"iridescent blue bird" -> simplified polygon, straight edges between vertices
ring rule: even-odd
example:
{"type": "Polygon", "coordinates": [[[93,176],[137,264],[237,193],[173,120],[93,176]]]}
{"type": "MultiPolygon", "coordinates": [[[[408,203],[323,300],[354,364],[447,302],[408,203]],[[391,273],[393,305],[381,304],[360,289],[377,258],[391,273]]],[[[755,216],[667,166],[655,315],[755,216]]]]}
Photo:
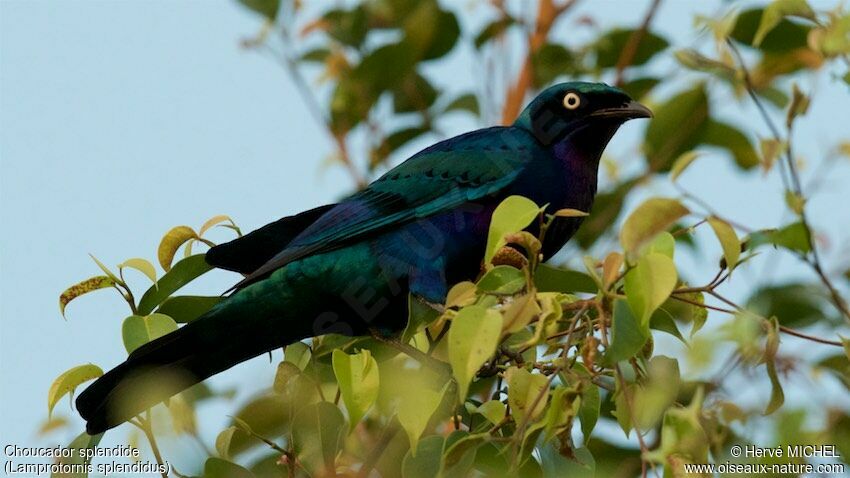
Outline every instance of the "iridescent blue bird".
{"type": "MultiPolygon", "coordinates": [[[[480,129],[442,141],[415,154],[359,192],[337,204],[328,205],[279,220],[234,241],[213,248],[205,255],[210,265],[247,274],[228,297],[198,319],[133,351],[125,361],[95,381],[75,401],[90,434],[101,433],[189,386],[255,356],[308,337],[331,333],[358,335],[373,329],[397,330],[405,326],[408,293],[432,303],[442,303],[451,284],[464,280],[474,280],[479,272],[493,210],[506,196],[523,195],[541,205],[548,204],[548,213],[567,207],[589,212],[597,189],[597,173],[600,156],[617,129],[629,119],[651,117],[650,111],[617,88],[597,83],[571,82],[549,87],[534,99],[511,126],[480,129]],[[151,388],[149,383],[162,376],[180,377],[151,388]]],[[[563,246],[580,226],[582,218],[558,218],[547,232],[543,246],[543,258],[549,258],[563,246]]]]}

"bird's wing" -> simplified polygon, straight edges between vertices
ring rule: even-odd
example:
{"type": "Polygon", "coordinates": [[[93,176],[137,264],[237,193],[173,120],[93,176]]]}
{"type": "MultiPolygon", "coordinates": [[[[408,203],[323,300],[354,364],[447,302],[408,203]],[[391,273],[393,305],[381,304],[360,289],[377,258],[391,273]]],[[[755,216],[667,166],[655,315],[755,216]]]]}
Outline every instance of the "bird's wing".
{"type": "Polygon", "coordinates": [[[295,215],[282,218],[234,240],[216,246],[207,251],[205,259],[208,264],[218,268],[248,274],[256,270],[272,258],[289,244],[292,240],[324,214],[337,205],[331,204],[312,209],[295,215]]]}
{"type": "Polygon", "coordinates": [[[402,225],[417,219],[448,211],[470,201],[476,200],[498,192],[511,183],[532,157],[530,141],[534,141],[526,131],[512,127],[495,127],[476,131],[440,142],[418,153],[384,175],[365,189],[330,209],[290,242],[285,248],[239,283],[233,288],[241,288],[296,260],[347,245],[384,230],[402,225]]]}

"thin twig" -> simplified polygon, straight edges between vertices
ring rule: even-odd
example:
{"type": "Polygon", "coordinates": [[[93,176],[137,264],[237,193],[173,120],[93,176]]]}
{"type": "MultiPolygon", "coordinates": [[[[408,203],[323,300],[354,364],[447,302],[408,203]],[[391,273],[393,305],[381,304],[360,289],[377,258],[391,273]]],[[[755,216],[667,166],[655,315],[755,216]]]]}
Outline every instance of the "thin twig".
{"type": "Polygon", "coordinates": [[[619,87],[624,84],[624,71],[634,60],[641,42],[646,35],[650,25],[662,0],[653,0],[644,17],[640,27],[631,34],[616,64],[616,74],[615,85],[619,87]]]}
{"type": "Polygon", "coordinates": [[[373,332],[372,337],[378,341],[388,345],[418,361],[422,364],[442,373],[447,374],[451,374],[450,366],[446,363],[432,357],[416,348],[395,339],[385,337],[377,332],[373,332]]]}
{"type": "Polygon", "coordinates": [[[376,465],[385,450],[393,438],[400,429],[396,420],[392,420],[384,429],[378,441],[372,449],[364,462],[357,475],[358,478],[366,478],[369,476],[370,472],[376,465]]]}
{"type": "Polygon", "coordinates": [[[534,78],[533,59],[538,50],[544,45],[552,27],[559,18],[564,13],[576,4],[578,0],[568,0],[561,4],[557,4],[552,0],[539,0],[537,16],[534,30],[528,38],[528,50],[516,81],[508,90],[502,113],[502,124],[507,125],[513,122],[519,114],[527,92],[532,87],[534,78]]]}
{"type": "MultiPolygon", "coordinates": [[[[800,258],[811,266],[822,283],[829,291],[833,304],[836,308],[846,319],[850,320],[850,308],[824,271],[816,242],[806,212],[805,205],[802,205],[799,212],[800,221],[803,226],[811,253],[811,257],[799,253],[800,258]]],[[[763,104],[756,94],[753,82],[742,56],[732,41],[726,41],[735,56],[743,73],[746,88],[749,95],[755,104],[762,118],[777,142],[782,142],[780,131],[766,110],[763,104]]],[[[794,193],[798,198],[804,198],[799,175],[791,148],[791,127],[790,125],[786,142],[787,146],[783,156],[787,165],[789,174],[791,179],[790,184],[783,178],[786,190],[794,193]]]]}
{"type": "Polygon", "coordinates": [[[141,415],[130,421],[134,425],[142,431],[148,441],[155,459],[157,463],[163,471],[160,472],[162,478],[168,478],[168,471],[169,467],[166,466],[161,454],[151,427],[151,414],[150,409],[146,409],[144,419],[141,415]]]}

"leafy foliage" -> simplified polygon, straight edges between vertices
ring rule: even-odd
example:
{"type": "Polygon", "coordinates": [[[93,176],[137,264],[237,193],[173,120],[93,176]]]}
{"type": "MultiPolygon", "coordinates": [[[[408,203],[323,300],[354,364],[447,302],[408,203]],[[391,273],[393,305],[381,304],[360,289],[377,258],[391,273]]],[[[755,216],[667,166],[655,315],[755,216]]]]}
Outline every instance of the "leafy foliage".
{"type": "MultiPolygon", "coordinates": [[[[350,2],[309,16],[298,1],[239,0],[263,20],[262,31],[246,47],[285,43],[283,62],[297,78],[319,67],[318,80],[327,86],[327,98],[310,97],[320,123],[332,135],[335,157],[359,187],[400,157],[409,145],[442,135],[443,118],[458,111],[490,122],[501,108],[503,123],[527,94],[563,77],[610,78],[636,98],[648,98],[656,115],[644,132],[640,148],[644,161],[622,178],[614,166],[591,211],[560,210],[558,217],[586,217],[570,251],[585,258],[570,268],[540,263],[541,240],[554,217],[526,198],[511,196],[494,211],[479,278],[452,286],[445,303],[435,308],[411,296],[407,326],[399,337],[349,337],[327,335],[287,346],[273,378],[261,386],[215,437],[201,436],[193,423],[197,405],[229,395],[198,384],[170,400],[166,414],[145,413],[132,421],[155,446],[160,421],[171,422],[178,435],[213,444],[215,451],[192,471],[207,476],[469,476],[633,476],[653,467],[678,477],[684,464],[727,461],[729,445],[750,443],[744,422],[759,420],[775,424],[786,422],[785,390],[794,370],[824,371],[850,389],[848,341],[821,338],[846,333],[850,312],[819,252],[818,237],[806,215],[808,192],[801,187],[791,140],[795,123],[804,120],[811,99],[791,79],[807,78],[822,69],[840,67],[850,54],[850,17],[844,10],[814,10],[803,0],[777,0],[760,7],[696,21],[709,34],[702,44],[679,50],[651,28],[652,9],[643,27],[596,31],[582,44],[557,41],[549,29],[571,10],[543,0],[535,28],[526,30],[529,15],[492,5],[480,31],[462,32],[458,15],[445,2],[397,0],[350,2]],[[780,174],[785,189],[775,203],[791,219],[771,229],[754,230],[720,213],[686,186],[696,168],[722,156],[744,175],[780,174]],[[430,69],[465,45],[485,59],[499,58],[506,46],[528,37],[525,60],[503,103],[466,91],[452,91],[452,79],[441,78],[430,69]],[[814,273],[787,283],[765,282],[739,305],[722,289],[749,269],[755,256],[772,252],[795,258],[814,273]],[[771,135],[757,140],[760,129],[718,115],[719,97],[739,107],[755,100],[771,135]],[[765,387],[756,402],[740,403],[722,387],[736,369],[765,387]],[[680,269],[684,249],[717,261],[716,276],[696,286],[689,283],[694,271],[680,269]],[[781,339],[793,335],[834,351],[813,361],[794,358],[781,339]],[[687,82],[669,78],[653,66],[664,56],[682,66],[687,82]],[[648,197],[647,185],[661,185],[674,192],[648,197]],[[667,336],[688,346],[678,357],[667,336]],[[609,439],[620,428],[629,444],[609,439]],[[531,224],[540,225],[538,237],[524,230],[531,224]]],[[[104,288],[116,289],[131,309],[120,334],[128,352],[200,316],[221,300],[216,296],[177,295],[181,289],[211,269],[193,247],[214,245],[204,234],[216,225],[241,233],[229,216],[215,216],[196,229],[180,225],[166,232],[155,253],[162,275],[148,260],[133,258],[118,265],[116,273],[95,258],[102,274],[74,285],[60,295],[60,311],[79,296],[104,288]],[[123,278],[127,268],[141,272],[152,284],[138,297],[123,278]]],[[[833,441],[850,451],[846,410],[828,410],[824,430],[794,437],[795,443],[833,441]]],[[[49,415],[59,400],[102,372],[96,365],[70,368],[55,381],[48,394],[49,415]]],[[[79,435],[74,447],[94,447],[101,438],[79,435]]],[[[830,80],[848,82],[846,72],[830,80]]]]}

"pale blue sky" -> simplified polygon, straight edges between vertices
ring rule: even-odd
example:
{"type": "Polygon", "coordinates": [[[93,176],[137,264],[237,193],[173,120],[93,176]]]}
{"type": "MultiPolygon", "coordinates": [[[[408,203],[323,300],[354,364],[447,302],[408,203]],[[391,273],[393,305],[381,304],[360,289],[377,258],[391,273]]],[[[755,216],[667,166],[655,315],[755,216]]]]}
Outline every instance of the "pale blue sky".
{"type": "MultiPolygon", "coordinates": [[[[330,151],[326,135],[313,122],[284,71],[267,57],[240,49],[238,40],[256,33],[260,21],[233,1],[186,2],[0,1],[0,226],[3,230],[0,257],[0,443],[63,443],[81,431],[81,423],[74,416],[72,428],[38,439],[34,431],[47,414],[46,393],[53,378],[72,365],[93,362],[107,369],[125,357],[119,330],[127,309],[113,292],[104,291],[72,303],[63,322],[57,307],[58,294],[68,285],[99,272],[86,254],[92,253],[111,266],[136,255],[153,260],[160,236],[172,226],[184,223],[196,227],[213,214],[229,214],[247,231],[279,217],[323,203],[348,190],[351,182],[341,169],[319,167],[330,151]]],[[[739,175],[718,155],[699,162],[683,179],[684,184],[743,222],[768,228],[782,222],[778,181],[757,174],[739,175]]],[[[850,103],[847,87],[823,74],[816,83],[802,86],[817,93],[811,115],[818,118],[799,129],[798,147],[812,163],[845,133],[850,103]]],[[[828,176],[812,206],[814,221],[828,240],[826,258],[848,257],[848,168],[844,165],[828,176]]],[[[710,15],[722,3],[672,0],[663,5],[655,23],[680,46],[692,44],[691,17],[695,8],[710,15]]],[[[607,25],[634,25],[647,1],[592,1],[580,7],[607,25]]],[[[273,370],[263,357],[225,374],[215,382],[250,389],[269,382],[273,370]]],[[[745,297],[746,283],[769,271],[768,282],[800,273],[792,260],[773,258],[769,269],[764,260],[739,273],[736,297],[745,297]]],[[[474,84],[477,67],[468,50],[459,49],[440,71],[458,79],[451,89],[474,84]]],[[[632,152],[643,125],[630,124],[616,137],[609,150],[620,160],[632,152]]],[[[749,107],[742,111],[731,99],[715,98],[732,121],[752,123],[761,135],[767,134],[749,107]]],[[[201,429],[209,435],[222,426],[229,403],[205,414],[201,429]]],[[[213,293],[229,287],[235,277],[218,272],[203,280],[202,291],[213,293]]],[[[453,135],[474,126],[466,119],[447,122],[445,129],[453,135]]],[[[715,262],[713,256],[682,260],[704,272],[715,262]]],[[[66,399],[57,406],[57,414],[70,415],[66,399]]],[[[668,193],[671,189],[661,182],[648,191],[668,193]]],[[[142,288],[146,279],[134,276],[133,283],[142,288]]],[[[676,69],[668,62],[661,70],[676,69]]]]}

